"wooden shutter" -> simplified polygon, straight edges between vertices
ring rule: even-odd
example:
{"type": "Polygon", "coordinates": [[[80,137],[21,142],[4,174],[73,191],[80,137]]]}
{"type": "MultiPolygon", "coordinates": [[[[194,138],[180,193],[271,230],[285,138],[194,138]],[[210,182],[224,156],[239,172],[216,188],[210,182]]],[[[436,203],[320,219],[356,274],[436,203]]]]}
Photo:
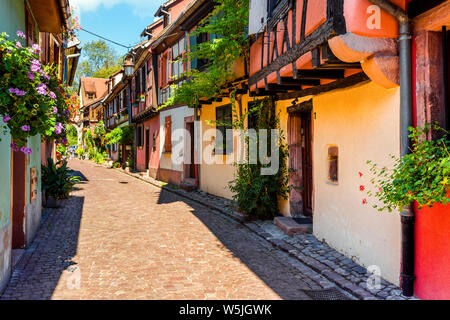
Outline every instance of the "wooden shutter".
{"type": "MultiPolygon", "coordinates": [[[[189,36],[189,48],[190,52],[194,51],[195,48],[197,44],[197,36],[194,34],[193,34],[189,36]]],[[[198,61],[195,57],[194,59],[191,59],[191,70],[196,69],[197,69],[198,61]]]]}
{"type": "Polygon", "coordinates": [[[165,118],[165,137],[164,148],[164,152],[171,152],[172,148],[171,133],[172,135],[172,125],[171,116],[169,116],[165,118]]]}
{"type": "Polygon", "coordinates": [[[163,70],[162,65],[162,58],[161,54],[158,58],[158,87],[160,87],[160,89],[163,85],[162,78],[163,75],[162,68],[163,70]]]}
{"type": "Polygon", "coordinates": [[[173,62],[172,64],[173,56],[173,52],[171,47],[168,51],[167,56],[167,69],[168,75],[167,79],[168,81],[166,82],[170,82],[173,76],[173,62]]]}

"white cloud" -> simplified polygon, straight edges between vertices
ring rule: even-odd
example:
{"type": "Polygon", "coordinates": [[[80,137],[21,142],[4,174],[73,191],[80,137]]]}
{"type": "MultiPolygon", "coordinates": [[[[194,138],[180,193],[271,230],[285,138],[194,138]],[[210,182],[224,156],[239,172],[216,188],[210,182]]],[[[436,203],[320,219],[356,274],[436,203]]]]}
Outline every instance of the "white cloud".
{"type": "Polygon", "coordinates": [[[71,5],[75,8],[75,13],[79,16],[84,12],[90,12],[95,11],[101,7],[107,8],[108,9],[113,7],[118,4],[122,3],[130,5],[133,9],[133,13],[141,17],[146,17],[153,16],[154,12],[149,9],[150,5],[158,5],[164,2],[163,0],[106,0],[70,0],[71,5]]]}

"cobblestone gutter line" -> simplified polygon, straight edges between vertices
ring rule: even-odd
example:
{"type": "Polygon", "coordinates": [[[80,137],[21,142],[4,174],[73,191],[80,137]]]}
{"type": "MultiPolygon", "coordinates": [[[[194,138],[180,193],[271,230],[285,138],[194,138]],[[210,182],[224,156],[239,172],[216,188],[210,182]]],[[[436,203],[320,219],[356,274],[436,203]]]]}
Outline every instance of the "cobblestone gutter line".
{"type": "Polygon", "coordinates": [[[367,286],[368,280],[371,275],[367,270],[332,248],[321,242],[312,235],[299,235],[292,238],[286,235],[270,221],[258,221],[248,222],[245,216],[233,210],[233,205],[232,201],[208,194],[202,191],[188,192],[138,173],[129,172],[122,169],[114,169],[116,170],[188,199],[195,201],[205,206],[229,217],[243,224],[246,228],[272,244],[272,246],[288,254],[336,285],[343,290],[360,299],[365,300],[419,300],[415,298],[408,298],[402,295],[402,291],[396,286],[381,278],[381,290],[370,290],[367,286]]]}

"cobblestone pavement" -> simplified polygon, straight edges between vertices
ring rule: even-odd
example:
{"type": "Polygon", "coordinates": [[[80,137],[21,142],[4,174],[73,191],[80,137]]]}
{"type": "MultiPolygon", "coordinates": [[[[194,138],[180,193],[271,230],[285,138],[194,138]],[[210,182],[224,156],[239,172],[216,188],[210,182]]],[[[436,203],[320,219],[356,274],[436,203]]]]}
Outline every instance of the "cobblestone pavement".
{"type": "Polygon", "coordinates": [[[245,221],[245,217],[234,211],[234,205],[232,201],[208,194],[202,191],[188,192],[176,189],[172,186],[168,187],[162,183],[139,173],[128,173],[128,174],[153,184],[169,189],[173,192],[185,197],[188,197],[224,214],[225,214],[242,223],[250,230],[269,242],[276,248],[287,253],[291,256],[331,281],[339,287],[360,299],[373,300],[418,300],[415,298],[408,298],[402,295],[402,292],[399,287],[383,279],[379,279],[379,283],[376,283],[377,287],[369,288],[367,284],[374,282],[368,281],[369,277],[373,278],[373,274],[344,255],[338,252],[326,244],[321,242],[311,234],[299,235],[292,237],[287,236],[271,221],[245,221]]]}
{"type": "Polygon", "coordinates": [[[55,210],[46,217],[33,244],[26,252],[14,271],[9,285],[1,298],[6,299],[266,299],[311,299],[306,290],[315,290],[335,288],[333,283],[298,260],[281,250],[274,248],[272,244],[249,230],[242,224],[207,207],[114,170],[105,168],[86,161],[72,160],[69,166],[85,175],[86,181],[79,185],[63,208],[55,210]]]}

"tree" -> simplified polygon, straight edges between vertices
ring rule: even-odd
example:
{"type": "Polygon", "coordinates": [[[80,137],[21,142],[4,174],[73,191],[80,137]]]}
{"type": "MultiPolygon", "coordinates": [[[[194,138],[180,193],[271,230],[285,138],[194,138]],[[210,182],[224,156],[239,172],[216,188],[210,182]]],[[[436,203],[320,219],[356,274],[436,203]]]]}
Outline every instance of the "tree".
{"type": "Polygon", "coordinates": [[[115,49],[102,40],[92,41],[83,46],[83,55],[84,61],[80,63],[77,73],[77,79],[84,77],[93,77],[104,78],[108,77],[120,69],[122,65],[123,58],[119,57],[115,49]]]}

